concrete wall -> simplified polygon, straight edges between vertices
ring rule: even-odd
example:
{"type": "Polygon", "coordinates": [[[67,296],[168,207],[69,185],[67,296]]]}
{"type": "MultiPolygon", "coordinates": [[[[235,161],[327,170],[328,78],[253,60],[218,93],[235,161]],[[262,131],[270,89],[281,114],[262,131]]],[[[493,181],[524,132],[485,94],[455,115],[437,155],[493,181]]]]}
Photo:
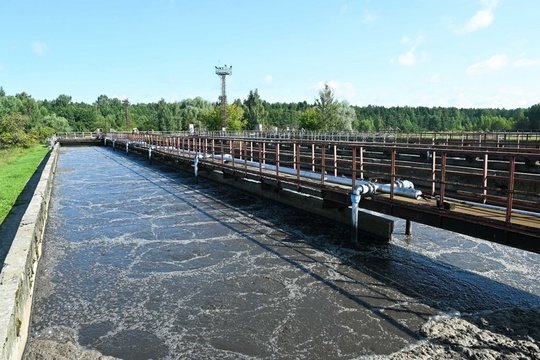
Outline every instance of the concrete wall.
{"type": "Polygon", "coordinates": [[[21,359],[27,338],[35,276],[38,263],[41,253],[42,236],[47,218],[49,202],[59,149],[60,145],[56,144],[44,168],[34,193],[20,224],[0,274],[0,360],[21,359]]]}

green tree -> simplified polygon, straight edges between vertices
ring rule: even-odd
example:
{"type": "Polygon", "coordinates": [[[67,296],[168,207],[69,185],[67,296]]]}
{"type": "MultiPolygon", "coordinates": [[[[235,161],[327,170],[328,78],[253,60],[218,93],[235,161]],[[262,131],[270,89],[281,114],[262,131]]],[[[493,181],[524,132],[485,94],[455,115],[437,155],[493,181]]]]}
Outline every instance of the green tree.
{"type": "MultiPolygon", "coordinates": [[[[247,123],[246,119],[244,119],[244,111],[242,107],[234,104],[227,105],[227,122],[228,126],[227,130],[235,131],[243,129],[247,123]]],[[[205,128],[212,131],[221,130],[222,126],[221,111],[221,107],[218,105],[213,108],[213,110],[203,113],[201,117],[202,122],[205,128]]]]}
{"type": "Polygon", "coordinates": [[[529,120],[525,114],[524,110],[520,108],[516,110],[516,112],[513,117],[514,127],[515,130],[519,130],[521,131],[528,130],[530,126],[529,124],[529,120]]]}
{"type": "Polygon", "coordinates": [[[247,127],[250,129],[254,129],[259,124],[263,126],[263,128],[267,127],[268,125],[267,121],[268,113],[258,93],[258,89],[255,89],[255,91],[250,91],[247,99],[243,102],[244,115],[247,120],[247,127]]]}
{"type": "Polygon", "coordinates": [[[320,118],[316,108],[312,107],[310,108],[309,108],[300,115],[300,125],[302,129],[307,130],[319,130],[321,127],[320,118]]]}
{"type": "Polygon", "coordinates": [[[35,139],[28,131],[30,120],[28,116],[17,113],[13,113],[7,115],[0,119],[0,148],[4,148],[8,147],[17,146],[27,147],[34,143],[35,139]]]}
{"type": "Polygon", "coordinates": [[[161,131],[170,131],[172,128],[172,122],[173,118],[171,110],[170,110],[168,105],[163,98],[158,102],[157,107],[157,111],[158,129],[161,131]]]}
{"type": "Polygon", "coordinates": [[[540,103],[530,107],[526,112],[526,116],[528,117],[529,121],[529,130],[538,131],[540,130],[540,103]]]}
{"type": "Polygon", "coordinates": [[[319,97],[320,98],[316,99],[315,106],[319,118],[319,122],[322,130],[335,130],[338,126],[338,104],[334,97],[334,92],[326,82],[324,88],[319,91],[319,97]]]}
{"type": "Polygon", "coordinates": [[[356,112],[347,102],[343,101],[338,104],[337,109],[337,122],[334,130],[345,131],[352,131],[353,122],[356,120],[356,112]]]}

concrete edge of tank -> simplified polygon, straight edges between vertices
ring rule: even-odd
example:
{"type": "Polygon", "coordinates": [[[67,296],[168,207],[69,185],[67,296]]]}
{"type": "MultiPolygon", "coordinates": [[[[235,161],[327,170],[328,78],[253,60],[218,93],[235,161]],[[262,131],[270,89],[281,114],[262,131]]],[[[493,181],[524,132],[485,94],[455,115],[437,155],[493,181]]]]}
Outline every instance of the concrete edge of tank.
{"type": "Polygon", "coordinates": [[[36,271],[41,254],[41,248],[44,229],[47,220],[49,204],[59,151],[59,144],[56,144],[52,150],[38,182],[29,204],[22,218],[0,273],[0,360],[21,359],[27,339],[31,310],[36,271]]]}

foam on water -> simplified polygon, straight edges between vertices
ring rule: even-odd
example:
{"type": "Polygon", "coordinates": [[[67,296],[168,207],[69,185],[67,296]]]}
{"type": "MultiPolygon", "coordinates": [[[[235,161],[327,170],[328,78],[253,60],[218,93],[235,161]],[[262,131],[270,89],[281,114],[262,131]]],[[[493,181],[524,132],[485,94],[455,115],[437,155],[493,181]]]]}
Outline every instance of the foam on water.
{"type": "Polygon", "coordinates": [[[400,356],[429,342],[430,332],[422,332],[426,324],[447,324],[448,318],[460,319],[467,314],[482,316],[505,309],[539,307],[540,285],[534,280],[540,269],[540,258],[536,255],[415,224],[414,238],[410,239],[399,233],[403,221],[396,222],[397,235],[390,245],[355,250],[342,245],[350,238],[347,228],[202,180],[195,184],[190,174],[147,166],[143,160],[99,148],[64,148],[60,157],[44,244],[44,255],[39,269],[29,345],[30,352],[43,339],[51,340],[50,328],[68,329],[81,346],[112,356],[129,359],[217,358],[350,358],[377,359],[390,356],[400,356]]]}

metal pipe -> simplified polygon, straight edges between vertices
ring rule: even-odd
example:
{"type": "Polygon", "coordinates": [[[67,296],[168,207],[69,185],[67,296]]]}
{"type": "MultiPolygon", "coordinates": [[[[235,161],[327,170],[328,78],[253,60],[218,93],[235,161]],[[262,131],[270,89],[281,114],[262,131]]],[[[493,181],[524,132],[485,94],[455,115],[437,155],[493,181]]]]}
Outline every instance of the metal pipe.
{"type": "MultiPolygon", "coordinates": [[[[453,199],[449,199],[447,198],[448,201],[455,203],[466,205],[475,206],[483,208],[495,210],[506,211],[507,209],[506,207],[475,202],[463,200],[453,199]]],[[[538,217],[540,217],[540,212],[535,212],[524,210],[523,210],[512,208],[511,211],[513,213],[531,216],[538,217]]]]}
{"type": "Polygon", "coordinates": [[[356,188],[355,191],[350,194],[351,204],[351,237],[352,241],[354,244],[358,244],[358,206],[361,199],[361,195],[356,190],[358,190],[358,188],[356,188]]]}

